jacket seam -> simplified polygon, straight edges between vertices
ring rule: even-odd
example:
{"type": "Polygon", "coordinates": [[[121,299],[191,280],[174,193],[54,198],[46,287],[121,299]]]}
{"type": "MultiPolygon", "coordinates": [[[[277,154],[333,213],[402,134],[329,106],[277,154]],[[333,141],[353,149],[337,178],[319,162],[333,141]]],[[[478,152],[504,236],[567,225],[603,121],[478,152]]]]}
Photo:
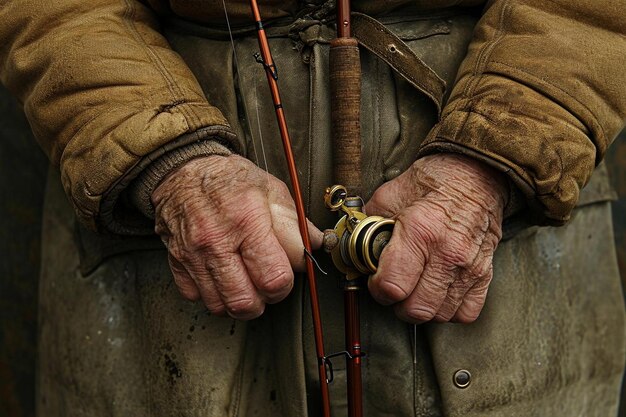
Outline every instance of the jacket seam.
{"type": "MultiPolygon", "coordinates": [[[[138,114],[133,112],[123,119],[118,122],[116,126],[109,127],[102,133],[102,137],[105,138],[118,128],[118,126],[138,114]]],[[[146,155],[137,154],[131,151],[129,148],[118,143],[114,145],[132,159],[140,159],[146,155]]],[[[84,186],[89,196],[96,197],[101,197],[108,193],[109,189],[106,190],[100,193],[94,192],[91,188],[89,181],[85,181],[84,186]]],[[[101,115],[97,114],[82,125],[76,133],[72,136],[71,141],[87,128],[101,115]]],[[[122,177],[127,172],[124,171],[117,170],[122,177]]],[[[171,107],[171,109],[181,108],[181,105],[176,105],[171,107]]],[[[186,130],[188,130],[189,126],[186,120],[185,121],[186,130]]]]}
{"type": "MultiPolygon", "coordinates": [[[[138,43],[142,48],[148,58],[161,75],[167,86],[173,102],[181,101],[184,98],[182,92],[179,86],[175,83],[173,78],[159,57],[146,42],[137,29],[134,21],[135,11],[136,10],[131,0],[124,0],[126,7],[126,11],[124,15],[124,20],[131,35],[138,43]]],[[[183,106],[178,106],[185,119],[192,118],[183,106]]]]}
{"type": "Polygon", "coordinates": [[[497,32],[494,38],[483,46],[478,54],[472,73],[471,77],[463,91],[464,105],[469,105],[471,109],[471,102],[470,97],[473,92],[480,83],[484,75],[484,71],[488,60],[496,46],[501,41],[505,34],[505,22],[511,7],[508,0],[505,0],[500,15],[497,32]]]}
{"type": "Polygon", "coordinates": [[[66,149],[68,144],[70,143],[78,136],[96,119],[100,116],[100,114],[96,114],[84,123],[82,125],[71,137],[67,142],[67,143],[63,149],[59,157],[59,163],[62,167],[63,165],[63,161],[65,153],[65,149],[66,149]]]}

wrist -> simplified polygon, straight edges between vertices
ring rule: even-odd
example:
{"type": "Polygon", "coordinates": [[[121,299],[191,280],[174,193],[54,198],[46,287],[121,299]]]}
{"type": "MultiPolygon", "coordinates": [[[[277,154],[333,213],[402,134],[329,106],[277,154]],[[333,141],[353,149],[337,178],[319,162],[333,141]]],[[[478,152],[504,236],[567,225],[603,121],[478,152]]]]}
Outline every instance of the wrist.
{"type": "Polygon", "coordinates": [[[427,174],[432,171],[432,176],[436,178],[442,188],[450,188],[456,190],[461,190],[463,194],[482,201],[495,210],[503,212],[510,199],[511,186],[505,174],[476,159],[460,154],[441,153],[427,156],[419,160],[427,174]]]}
{"type": "Polygon", "coordinates": [[[165,180],[182,167],[195,160],[204,158],[215,155],[228,155],[232,153],[228,148],[219,142],[214,140],[205,140],[191,143],[183,147],[177,148],[162,155],[151,163],[134,181],[129,188],[131,201],[144,215],[150,218],[154,218],[154,194],[157,189],[165,180]]]}

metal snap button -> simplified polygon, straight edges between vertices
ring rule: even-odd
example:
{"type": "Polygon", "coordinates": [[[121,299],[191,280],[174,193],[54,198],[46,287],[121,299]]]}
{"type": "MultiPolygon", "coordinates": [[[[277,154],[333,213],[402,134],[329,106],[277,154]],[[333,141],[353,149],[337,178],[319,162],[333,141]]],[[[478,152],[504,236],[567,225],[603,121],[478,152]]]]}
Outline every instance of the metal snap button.
{"type": "Polygon", "coordinates": [[[468,370],[460,369],[462,370],[458,370],[454,373],[453,380],[454,385],[458,388],[463,389],[469,386],[471,381],[471,374],[468,370]]]}

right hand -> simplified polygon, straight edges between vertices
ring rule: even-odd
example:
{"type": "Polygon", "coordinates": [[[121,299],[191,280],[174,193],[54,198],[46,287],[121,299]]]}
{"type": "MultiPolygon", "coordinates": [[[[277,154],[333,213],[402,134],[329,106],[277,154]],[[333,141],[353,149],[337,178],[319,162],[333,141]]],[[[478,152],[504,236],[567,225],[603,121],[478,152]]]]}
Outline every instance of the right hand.
{"type": "MultiPolygon", "coordinates": [[[[216,155],[191,160],[167,176],[151,195],[156,212],[156,230],[168,249],[170,266],[178,289],[185,298],[192,300],[202,299],[207,308],[214,314],[221,315],[225,313],[236,319],[246,320],[255,318],[262,314],[266,303],[275,303],[285,298],[293,286],[294,270],[304,270],[305,264],[303,245],[299,231],[294,203],[285,184],[244,158],[234,155],[225,157],[216,155]]],[[[320,248],[323,234],[309,221],[309,232],[313,249],[320,248]]]]}
{"type": "Polygon", "coordinates": [[[384,305],[392,305],[399,318],[412,323],[422,323],[428,321],[469,323],[475,321],[482,310],[493,275],[493,256],[502,234],[501,228],[504,208],[509,192],[507,182],[503,174],[478,161],[463,155],[439,153],[419,159],[403,174],[381,186],[365,206],[366,213],[396,219],[393,235],[381,255],[377,271],[368,282],[369,291],[375,299],[384,305]]]}

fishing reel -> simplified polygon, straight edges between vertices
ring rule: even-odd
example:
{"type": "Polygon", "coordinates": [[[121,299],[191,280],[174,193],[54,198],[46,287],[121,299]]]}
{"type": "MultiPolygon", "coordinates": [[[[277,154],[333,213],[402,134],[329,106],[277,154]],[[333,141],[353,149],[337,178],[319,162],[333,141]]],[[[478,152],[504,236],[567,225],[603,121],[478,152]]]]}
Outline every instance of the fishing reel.
{"type": "Polygon", "coordinates": [[[346,275],[346,280],[352,280],[376,273],[380,256],[384,248],[388,243],[391,237],[395,221],[379,216],[368,216],[362,211],[364,203],[359,196],[349,196],[346,187],[339,185],[334,185],[326,189],[324,199],[326,207],[332,211],[344,213],[333,229],[329,229],[324,232],[324,249],[331,254],[333,262],[339,271],[346,275]]]}

